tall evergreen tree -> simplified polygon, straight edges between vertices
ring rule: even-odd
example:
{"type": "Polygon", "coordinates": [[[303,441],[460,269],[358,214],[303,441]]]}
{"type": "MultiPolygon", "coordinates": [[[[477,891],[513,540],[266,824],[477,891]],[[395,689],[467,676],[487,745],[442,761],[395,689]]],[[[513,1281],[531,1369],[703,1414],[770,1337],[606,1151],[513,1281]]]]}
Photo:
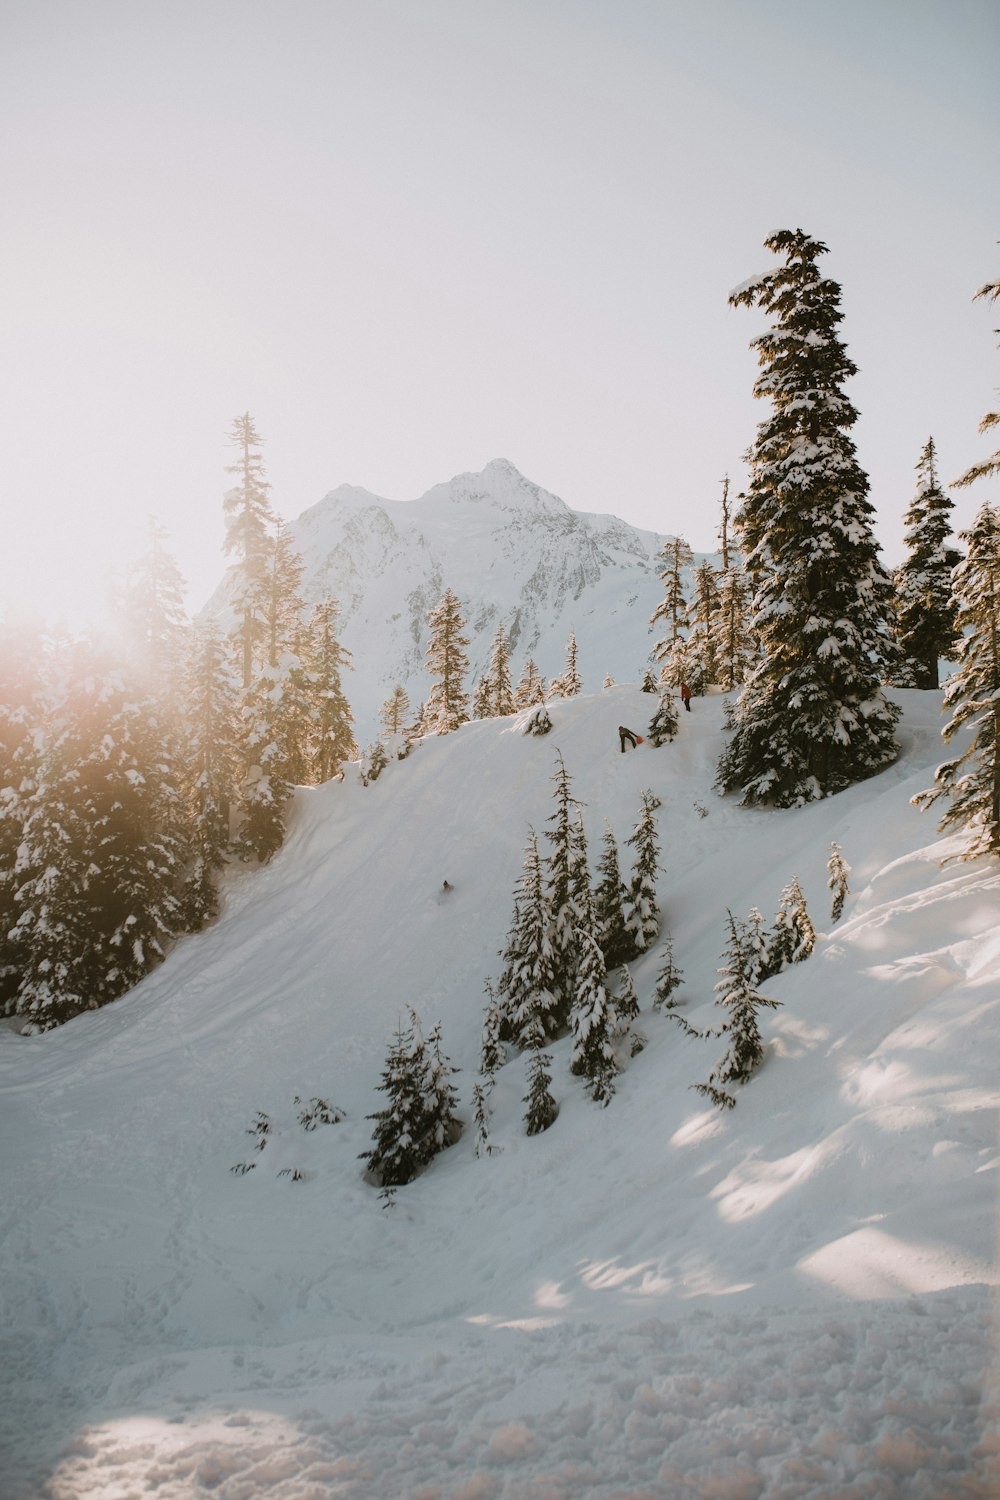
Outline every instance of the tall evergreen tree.
{"type": "MultiPolygon", "coordinates": [[[[303,656],[307,678],[310,727],[308,751],[309,780],[321,784],[337,775],[342,765],[354,752],[353,718],[343,685],[343,670],[351,668],[351,654],[340,642],[337,624],[340,613],[339,603],[329,595],[314,605],[308,624],[303,656]]],[[[404,715],[409,706],[403,693],[403,708],[397,705],[400,716],[404,715]]]]}
{"type": "Polygon", "coordinates": [[[226,494],[223,505],[226,523],[225,550],[236,558],[233,585],[233,603],[237,616],[236,635],[239,643],[242,683],[245,689],[251,685],[255,653],[267,637],[268,570],[271,535],[275,522],[268,495],[269,485],[261,452],[262,440],[249,412],[234,420],[227,442],[238,449],[239,459],[225,471],[237,477],[237,485],[226,494]]]}
{"type": "Polygon", "coordinates": [[[506,1018],[506,1034],[522,1047],[539,1046],[556,1035],[560,1029],[557,968],[552,942],[552,921],[536,834],[531,829],[525,851],[523,871],[516,890],[514,918],[503,955],[503,969],[498,991],[506,1018]]]}
{"type": "Polygon", "coordinates": [[[387,1056],[379,1089],[387,1098],[386,1107],[366,1117],[375,1123],[370,1151],[362,1154],[368,1170],[385,1189],[406,1184],[414,1178],[425,1162],[422,1150],[424,1116],[423,1083],[425,1064],[425,1046],[415,1013],[411,1010],[408,1026],[400,1022],[387,1056]]]}
{"type": "Polygon", "coordinates": [[[917,492],[905,516],[907,558],[894,574],[896,593],[896,632],[903,659],[898,679],[902,684],[924,689],[936,689],[939,684],[938,658],[952,658],[957,643],[956,604],[952,591],[952,573],[961,556],[949,542],[952,535],[950,515],[954,505],[942,489],[937,477],[935,446],[931,437],[923,449],[917,467],[917,492]]]}
{"type": "Polygon", "coordinates": [[[676,706],[669,691],[662,691],[659,697],[657,705],[647,730],[647,737],[651,745],[657,748],[673,740],[678,731],[679,726],[676,706]]]}
{"type": "Polygon", "coordinates": [[[717,682],[720,676],[716,648],[718,629],[719,589],[715,571],[707,560],[695,569],[693,597],[688,609],[687,621],[689,628],[685,653],[685,679],[695,693],[702,694],[708,686],[717,682]]]}
{"type": "Polygon", "coordinates": [[[748,1082],[764,1056],[757,1012],[762,1007],[776,1008],[781,1003],[760,995],[751,979],[742,934],[731,914],[727,912],[729,938],[718,972],[721,980],[715,985],[716,1003],[728,1011],[728,1017],[719,1028],[705,1034],[718,1037],[724,1035],[729,1038],[726,1052],[705,1083],[694,1086],[720,1108],[733,1108],[736,1098],[723,1085],[748,1082]]]}
{"type": "Polygon", "coordinates": [[[611,825],[606,825],[603,840],[603,852],[598,865],[598,881],[593,894],[595,933],[609,970],[614,969],[635,955],[635,944],[626,913],[629,893],[621,874],[618,847],[611,825]]]}
{"type": "Polygon", "coordinates": [[[526,1135],[536,1135],[550,1128],[558,1114],[558,1104],[550,1092],[551,1080],[551,1057],[536,1048],[531,1050],[528,1068],[528,1092],[522,1101],[527,1107],[525,1117],[526,1135]]]}
{"type": "Polygon", "coordinates": [[[216,877],[224,866],[230,843],[230,816],[239,784],[241,723],[236,695],[228,672],[224,646],[214,625],[210,621],[198,629],[189,666],[186,712],[186,759],[190,862],[184,889],[185,926],[196,931],[217,914],[218,907],[216,877]]]}
{"type": "Polygon", "coordinates": [[[510,670],[509,644],[502,620],[498,625],[494,637],[488,670],[490,689],[488,707],[489,717],[506,717],[515,711],[514,692],[510,670]]]}
{"type": "Polygon", "coordinates": [[[885,699],[880,686],[880,666],[894,654],[888,624],[891,586],[879,563],[866,480],[848,432],[858,416],[841,387],[856,370],[836,332],[841,320],[839,285],[821,276],[816,263],[827,247],[798,230],[779,232],[765,242],[785,263],[730,294],[732,305],[759,306],[774,316],[774,326],[754,340],[762,369],[754,393],[773,402],[773,414],[758,428],[750,488],[739,519],[743,549],[756,590],[752,604],[754,632],[763,654],[737,704],[734,735],[720,762],[718,783],[722,791],[740,790],[745,806],[766,801],[785,808],[830,795],[882,769],[898,752],[893,733],[899,710],[885,699]]]}
{"type": "MultiPolygon", "coordinates": [[[[1000,449],[994,455],[971,466],[954,482],[956,486],[967,486],[979,479],[1000,474],[1000,449]]],[[[985,298],[995,302],[1000,296],[1000,280],[984,284],[975,295],[974,300],[985,298]]],[[[985,432],[1000,425],[1000,410],[986,413],[979,424],[979,432],[985,432]]],[[[1000,333],[999,328],[995,332],[1000,333]]]]}
{"type": "Polygon", "coordinates": [[[614,1094],[616,1067],[613,1042],[617,1027],[617,1019],[613,1002],[608,992],[606,970],[600,948],[590,933],[581,928],[576,933],[579,949],[579,960],[571,1020],[573,1039],[570,1063],[571,1073],[587,1078],[590,1097],[606,1106],[614,1094]]]}
{"type": "Polygon", "coordinates": [[[944,706],[953,714],[942,732],[947,742],[962,728],[972,737],[963,753],[941,765],[935,773],[935,786],[912,799],[918,806],[927,807],[945,795],[949,801],[939,827],[966,829],[966,842],[957,858],[972,860],[983,855],[1000,856],[1000,512],[984,503],[967,532],[960,533],[967,546],[967,556],[954,572],[954,586],[959,605],[957,623],[962,633],[958,669],[945,685],[944,706]]]}
{"type": "Polygon", "coordinates": [[[470,642],[462,633],[465,627],[459,600],[451,589],[447,589],[441,600],[428,617],[430,637],[426,653],[428,671],[435,680],[424,709],[424,732],[439,734],[450,733],[468,720],[468,698],[464,687],[470,664],[464,650],[470,642]]]}
{"type": "Polygon", "coordinates": [[[683,971],[675,963],[672,938],[667,934],[662,952],[662,962],[655,986],[653,1008],[657,1010],[664,1009],[673,1009],[678,1003],[673,997],[675,992],[684,981],[683,971]]]}
{"type": "Polygon", "coordinates": [[[578,649],[575,633],[571,631],[567,639],[565,667],[562,673],[551,681],[550,696],[557,699],[564,699],[579,695],[582,685],[577,663],[578,649]]]}
{"type": "Polygon", "coordinates": [[[668,674],[668,686],[676,687],[682,679],[672,671],[671,664],[683,638],[682,627],[686,618],[687,606],[683,583],[683,570],[693,563],[693,554],[689,544],[680,537],[667,539],[659,553],[662,564],[657,573],[665,585],[665,596],[650,617],[650,626],[654,627],[662,621],[666,632],[653,648],[654,659],[664,664],[668,674]]]}
{"type": "Polygon", "coordinates": [[[391,695],[382,706],[380,713],[380,722],[383,727],[383,732],[390,737],[405,733],[410,707],[408,696],[400,684],[396,684],[391,695]]]}
{"type": "Polygon", "coordinates": [[[288,767],[283,676],[281,668],[264,667],[244,695],[242,713],[243,722],[244,772],[240,800],[242,822],[235,839],[235,846],[242,860],[267,862],[280,847],[284,838],[284,810],[292,791],[288,767]]]}
{"type": "Polygon", "coordinates": [[[719,604],[715,619],[715,633],[714,644],[720,683],[727,693],[742,685],[750,674],[756,659],[749,621],[749,581],[742,566],[730,566],[721,573],[719,581],[719,604]]]}
{"type": "Polygon", "coordinates": [[[634,952],[641,953],[648,949],[657,936],[660,925],[660,911],[657,902],[656,877],[661,868],[659,861],[659,846],[654,813],[660,803],[649,789],[642,791],[640,818],[632,834],[625,843],[636,850],[629,891],[629,924],[634,942],[634,952]]]}
{"type": "Polygon", "coordinates": [[[511,1038],[511,1027],[507,1016],[506,997],[497,993],[488,978],[484,984],[488,1001],[484,1016],[481,1045],[480,1072],[485,1076],[491,1076],[508,1061],[505,1042],[511,1038]]]}
{"type": "Polygon", "coordinates": [[[555,1010],[556,1023],[561,1027],[567,1021],[576,990],[578,951],[576,933],[582,916],[573,900],[577,889],[578,851],[576,831],[576,815],[578,804],[571,791],[571,783],[562,756],[559,752],[556,772],[552,779],[555,784],[555,808],[547,821],[553,826],[545,834],[549,842],[546,889],[551,918],[552,947],[557,1004],[555,1010]]]}

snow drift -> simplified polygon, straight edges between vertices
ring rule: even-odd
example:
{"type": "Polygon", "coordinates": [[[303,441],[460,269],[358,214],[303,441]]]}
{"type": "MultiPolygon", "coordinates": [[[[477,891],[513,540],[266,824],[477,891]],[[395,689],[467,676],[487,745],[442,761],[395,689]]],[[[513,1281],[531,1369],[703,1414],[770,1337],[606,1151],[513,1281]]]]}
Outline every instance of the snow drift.
{"type": "Polygon", "coordinates": [[[795,812],[743,811],[711,790],[722,735],[720,698],[698,699],[672,744],[619,754],[617,724],[644,731],[655,700],[631,686],[551,705],[552,733],[525,737],[518,718],[478,722],[419,747],[366,788],[355,778],[298,793],[285,846],[265,870],[231,874],[220,921],[184,943],[127,998],[38,1038],[0,1031],[0,1108],[3,1125],[3,1394],[0,1411],[5,1500],[131,1495],[253,1497],[599,1497],[988,1496],[999,1480],[990,1289],[997,1284],[997,1047],[1000,1028],[1000,872],[994,863],[940,865],[954,844],[908,804],[940,759],[938,694],[903,693],[902,758],[873,780],[795,812]],[[721,1044],[694,1040],[650,1006],[660,947],[633,965],[646,1043],[603,1110],[567,1072],[568,1040],[553,1048],[558,1121],[540,1137],[522,1133],[525,1058],[506,1065],[493,1092],[492,1155],[475,1155],[472,1127],[387,1209],[361,1176],[384,1054],[398,1018],[412,1004],[427,1026],[440,1021],[470,1122],[487,976],[495,976],[529,825],[544,831],[558,747],[584,809],[593,865],[606,819],[623,842],[647,786],[662,800],[659,899],[684,977],[684,1015],[700,1029],[716,1022],[712,991],[727,911],[773,913],[783,884],[797,874],[820,936],[814,956],[764,986],[782,1007],[763,1016],[767,1058],[730,1113],[708,1108],[689,1086],[707,1077],[721,1044]],[[825,861],[835,838],[853,868],[844,916],[831,930],[825,861]],[[298,1117],[318,1097],[344,1112],[343,1121],[304,1131],[298,1117]],[[261,1110],[271,1126],[262,1151],[253,1130],[261,1110]]]}

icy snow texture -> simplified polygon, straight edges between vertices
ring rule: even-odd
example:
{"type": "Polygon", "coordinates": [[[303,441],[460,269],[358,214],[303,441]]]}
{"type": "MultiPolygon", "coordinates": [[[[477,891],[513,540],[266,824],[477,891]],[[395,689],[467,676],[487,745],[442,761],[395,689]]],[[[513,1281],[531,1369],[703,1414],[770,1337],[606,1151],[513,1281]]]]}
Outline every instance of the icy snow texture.
{"type": "Polygon", "coordinates": [[[903,759],[865,784],[795,812],[742,811],[710,790],[721,739],[721,700],[697,699],[672,745],[620,755],[616,725],[642,722],[651,701],[632,686],[552,705],[553,733],[525,737],[519,719],[478,723],[420,746],[366,789],[353,780],[299,793],[287,844],[263,872],[234,872],[219,922],[174,951],[129,997],[40,1038],[0,1030],[3,1268],[0,1284],[0,1492],[5,1500],[191,1500],[396,1500],[743,1500],[987,1497],[1000,1491],[995,1338],[1000,869],[987,863],[941,870],[933,820],[908,805],[939,759],[939,694],[901,693],[903,759]],[[814,956],[768,982],[783,1007],[762,1017],[767,1058],[730,1113],[709,1109],[687,1086],[708,1076],[719,1044],[695,1041],[650,1008],[662,944],[632,966],[647,1040],[603,1110],[568,1073],[569,1039],[551,1047],[559,1119],[540,1137],[523,1135],[524,1059],[500,1069],[491,1099],[493,1156],[476,1156],[471,1114],[487,973],[495,975],[529,823],[544,826],[558,746],[583,804],[595,864],[605,817],[623,842],[647,785],[657,794],[664,867],[656,890],[686,981],[676,997],[699,1029],[716,1021],[712,993],[727,908],[773,914],[783,885],[797,872],[820,936],[814,956]],[[360,1173],[386,1047],[407,1003],[442,1030],[461,1085],[466,1134],[386,1210],[360,1173]],[[853,867],[845,914],[830,931],[825,861],[835,837],[853,867]],[[305,1133],[294,1098],[324,1097],[347,1118],[305,1133]],[[260,1110],[271,1118],[263,1150],[248,1133],[260,1110]]]}

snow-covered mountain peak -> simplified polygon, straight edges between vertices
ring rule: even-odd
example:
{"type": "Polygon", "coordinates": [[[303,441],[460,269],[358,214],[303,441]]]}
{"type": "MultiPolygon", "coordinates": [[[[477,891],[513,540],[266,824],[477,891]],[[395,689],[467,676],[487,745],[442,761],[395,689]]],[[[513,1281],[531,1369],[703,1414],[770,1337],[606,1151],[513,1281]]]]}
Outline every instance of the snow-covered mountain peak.
{"type": "MultiPolygon", "coordinates": [[[[480,471],[459,473],[412,500],[388,500],[356,485],[341,484],[292,523],[293,536],[306,564],[304,591],[310,600],[330,594],[340,602],[343,644],[352,652],[355,670],[346,685],[360,742],[374,738],[379,708],[398,682],[416,705],[425,699],[429,686],[424,667],[428,614],[448,587],[459,596],[470,639],[471,684],[485,666],[498,623],[504,624],[511,642],[515,679],[530,654],[547,679],[563,670],[568,634],[577,636],[579,666],[586,687],[596,688],[608,673],[621,681],[641,678],[652,644],[647,621],[663,594],[655,561],[664,537],[635,528],[611,514],[586,515],[522,474],[508,458],[496,457],[480,471]]],[[[225,608],[225,594],[219,593],[217,608],[225,608]]]]}

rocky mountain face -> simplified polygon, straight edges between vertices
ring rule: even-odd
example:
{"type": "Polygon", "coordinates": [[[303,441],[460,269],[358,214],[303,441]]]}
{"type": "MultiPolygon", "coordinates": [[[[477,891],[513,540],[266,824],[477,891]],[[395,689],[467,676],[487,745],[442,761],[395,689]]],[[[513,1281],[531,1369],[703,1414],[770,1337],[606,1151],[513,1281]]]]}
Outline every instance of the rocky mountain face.
{"type": "Polygon", "coordinates": [[[342,643],[352,652],[354,669],[345,681],[360,743],[377,735],[379,710],[397,682],[403,686],[414,709],[426,698],[430,683],[424,667],[428,614],[448,587],[460,598],[469,636],[470,690],[488,661],[496,626],[502,619],[511,642],[511,668],[515,683],[529,655],[547,680],[564,670],[567,635],[575,632],[584,691],[597,690],[609,672],[618,682],[640,679],[654,641],[648,618],[664,594],[656,563],[665,536],[638,529],[613,516],[582,514],[523,476],[510,462],[497,458],[480,473],[461,474],[413,501],[391,501],[349,485],[338,487],[291,524],[295,543],[306,563],[304,591],[310,601],[331,593],[341,604],[342,643]]]}

